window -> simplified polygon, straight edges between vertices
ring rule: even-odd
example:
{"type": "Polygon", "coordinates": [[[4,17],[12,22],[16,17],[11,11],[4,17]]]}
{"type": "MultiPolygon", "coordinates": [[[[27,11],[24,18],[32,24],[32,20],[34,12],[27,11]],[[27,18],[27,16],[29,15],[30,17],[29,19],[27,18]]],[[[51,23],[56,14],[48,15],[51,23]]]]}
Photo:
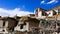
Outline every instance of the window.
{"type": "Polygon", "coordinates": [[[57,23],[58,26],[60,26],[60,23],[57,23]]]}
{"type": "Polygon", "coordinates": [[[53,15],[56,15],[57,13],[54,9],[53,11],[53,15]]]}
{"type": "Polygon", "coordinates": [[[25,25],[21,24],[20,29],[23,29],[23,26],[25,25]]]}
{"type": "Polygon", "coordinates": [[[5,30],[2,31],[5,32],[5,30]]]}
{"type": "Polygon", "coordinates": [[[3,26],[5,26],[5,21],[3,21],[3,26]]]}
{"type": "Polygon", "coordinates": [[[38,11],[37,12],[36,10],[35,15],[38,16],[38,11]]]}
{"type": "Polygon", "coordinates": [[[59,33],[60,32],[60,28],[59,27],[57,32],[59,33]]]}
{"type": "Polygon", "coordinates": [[[48,14],[44,11],[42,11],[42,16],[47,16],[48,14]]]}

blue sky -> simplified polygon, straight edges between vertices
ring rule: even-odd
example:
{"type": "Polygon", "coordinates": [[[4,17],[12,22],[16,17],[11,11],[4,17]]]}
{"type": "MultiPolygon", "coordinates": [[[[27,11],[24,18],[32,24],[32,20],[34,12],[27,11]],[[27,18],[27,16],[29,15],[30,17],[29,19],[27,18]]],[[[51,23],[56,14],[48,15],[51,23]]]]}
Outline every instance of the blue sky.
{"type": "Polygon", "coordinates": [[[26,12],[24,11],[30,12],[34,12],[34,9],[37,8],[41,8],[47,10],[51,9],[59,5],[60,5],[60,1],[58,0],[0,0],[0,8],[1,8],[5,10],[13,10],[17,8],[21,11],[22,11],[26,12]]]}

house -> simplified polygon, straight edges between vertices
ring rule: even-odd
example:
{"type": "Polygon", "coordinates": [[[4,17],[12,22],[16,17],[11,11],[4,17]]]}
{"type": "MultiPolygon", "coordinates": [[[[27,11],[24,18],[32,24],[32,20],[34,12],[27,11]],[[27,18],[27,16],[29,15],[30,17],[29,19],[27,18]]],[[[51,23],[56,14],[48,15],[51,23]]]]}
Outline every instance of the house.
{"type": "Polygon", "coordinates": [[[15,19],[10,17],[4,17],[0,18],[0,25],[1,23],[0,28],[1,28],[0,32],[3,33],[10,33],[14,31],[14,27],[16,27],[18,23],[19,22],[15,19]]]}
{"type": "Polygon", "coordinates": [[[19,22],[15,29],[17,31],[25,32],[23,31],[29,32],[35,29],[39,29],[39,23],[40,21],[39,20],[35,18],[31,18],[27,16],[23,16],[25,17],[21,17],[19,22]],[[17,29],[17,27],[18,27],[18,28],[17,29]]]}
{"type": "Polygon", "coordinates": [[[45,10],[44,10],[40,8],[36,8],[34,12],[35,12],[36,19],[37,18],[41,18],[41,19],[46,17],[42,15],[45,15],[45,10]]]}
{"type": "Polygon", "coordinates": [[[58,15],[58,9],[46,10],[45,10],[41,8],[37,8],[36,10],[35,8],[35,12],[34,10],[36,18],[40,19],[38,18],[42,19],[51,18],[49,17],[54,18],[57,16],[55,15],[58,15]],[[55,17],[53,17],[54,15],[55,17]]]}
{"type": "Polygon", "coordinates": [[[0,21],[0,33],[8,33],[8,31],[6,30],[8,26],[8,21],[4,20],[3,19],[1,16],[0,21]]]}

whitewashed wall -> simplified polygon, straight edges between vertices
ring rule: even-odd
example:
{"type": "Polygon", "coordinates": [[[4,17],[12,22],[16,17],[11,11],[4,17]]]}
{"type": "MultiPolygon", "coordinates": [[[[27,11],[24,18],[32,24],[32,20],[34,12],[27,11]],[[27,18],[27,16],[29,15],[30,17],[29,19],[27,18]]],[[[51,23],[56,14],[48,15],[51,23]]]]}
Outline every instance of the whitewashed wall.
{"type": "Polygon", "coordinates": [[[50,15],[47,16],[53,16],[53,11],[51,9],[50,11],[47,11],[45,12],[50,15]]]}
{"type": "Polygon", "coordinates": [[[8,33],[8,31],[6,29],[8,25],[8,21],[5,21],[5,26],[3,28],[3,20],[0,20],[0,33],[8,33]],[[5,32],[2,31],[5,30],[5,32]]]}
{"type": "Polygon", "coordinates": [[[3,22],[4,21],[0,20],[0,27],[3,27],[3,22]]]}
{"type": "Polygon", "coordinates": [[[58,15],[58,9],[54,10],[57,12],[58,15]]]}
{"type": "Polygon", "coordinates": [[[42,16],[42,11],[39,11],[38,14],[38,18],[43,19],[47,16],[42,16]]]}
{"type": "Polygon", "coordinates": [[[5,21],[5,27],[8,27],[8,21],[5,21]]]}

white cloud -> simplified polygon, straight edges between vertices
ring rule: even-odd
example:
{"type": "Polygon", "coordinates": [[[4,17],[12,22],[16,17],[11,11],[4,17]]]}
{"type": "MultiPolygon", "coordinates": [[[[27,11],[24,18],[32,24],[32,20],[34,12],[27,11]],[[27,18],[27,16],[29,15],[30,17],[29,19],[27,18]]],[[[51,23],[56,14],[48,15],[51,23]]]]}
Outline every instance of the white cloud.
{"type": "Polygon", "coordinates": [[[0,16],[15,16],[17,14],[19,16],[24,16],[28,14],[34,14],[32,12],[26,11],[21,11],[20,8],[16,8],[12,10],[8,10],[1,8],[0,9],[0,16]]]}
{"type": "Polygon", "coordinates": [[[40,2],[42,3],[40,4],[48,4],[57,3],[59,1],[57,0],[52,0],[48,2],[44,2],[46,1],[44,0],[40,2]]]}
{"type": "Polygon", "coordinates": [[[46,3],[48,4],[59,2],[56,0],[52,0],[49,2],[46,3]]]}
{"type": "Polygon", "coordinates": [[[45,3],[45,1],[41,1],[41,5],[43,3],[45,3]]]}

